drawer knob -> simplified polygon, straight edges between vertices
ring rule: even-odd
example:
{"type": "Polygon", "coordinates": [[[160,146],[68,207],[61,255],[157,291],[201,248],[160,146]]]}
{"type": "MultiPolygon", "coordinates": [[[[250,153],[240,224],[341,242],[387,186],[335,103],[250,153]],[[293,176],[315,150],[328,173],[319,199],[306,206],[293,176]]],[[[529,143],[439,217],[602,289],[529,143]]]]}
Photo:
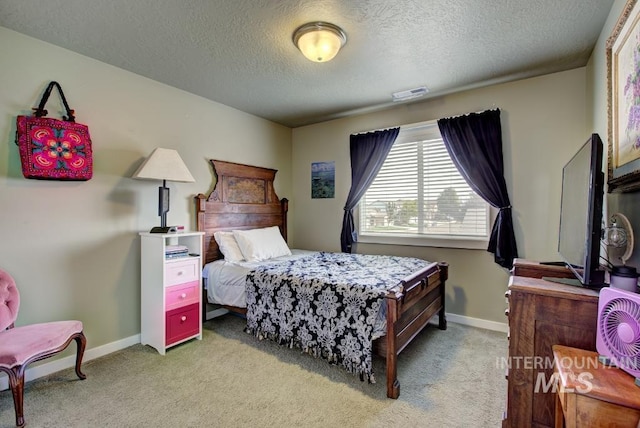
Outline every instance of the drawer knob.
{"type": "Polygon", "coordinates": [[[187,319],[187,317],[186,316],[182,316],[181,318],[181,322],[185,322],[187,319]]]}
{"type": "Polygon", "coordinates": [[[180,297],[182,298],[180,299],[184,299],[188,296],[187,295],[186,293],[182,293],[180,297]]]}
{"type": "Polygon", "coordinates": [[[177,274],[179,276],[183,275],[183,271],[178,271],[177,274]]]}

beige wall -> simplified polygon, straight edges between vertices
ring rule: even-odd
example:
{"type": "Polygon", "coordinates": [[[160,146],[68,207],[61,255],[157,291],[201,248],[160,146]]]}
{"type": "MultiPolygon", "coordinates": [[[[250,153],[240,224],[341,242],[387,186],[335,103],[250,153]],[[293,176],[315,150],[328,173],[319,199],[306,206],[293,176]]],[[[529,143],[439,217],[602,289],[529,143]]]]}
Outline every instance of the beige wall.
{"type": "MultiPolygon", "coordinates": [[[[168,215],[168,224],[183,224],[190,228],[196,227],[192,196],[211,189],[213,174],[208,162],[210,158],[249,163],[277,169],[276,188],[279,195],[291,198],[291,133],[290,129],[48,44],[0,27],[0,136],[2,140],[0,147],[0,266],[14,276],[21,292],[22,301],[18,324],[74,318],[84,321],[89,349],[140,333],[140,262],[138,233],[160,224],[157,212],[157,188],[161,182],[133,180],[129,178],[143,159],[156,147],[177,148],[197,183],[171,183],[171,209],[168,215]],[[88,182],[64,182],[27,180],[22,177],[18,150],[14,142],[16,114],[29,114],[49,80],[60,82],[79,122],[90,125],[95,160],[94,177],[88,182]]],[[[47,106],[52,116],[59,117],[56,94],[47,106]]]]}
{"type": "MultiPolygon", "coordinates": [[[[595,132],[599,133],[604,142],[608,142],[607,89],[606,46],[606,41],[610,36],[627,0],[616,0],[601,34],[588,65],[588,86],[592,91],[589,119],[595,132]]],[[[611,214],[619,211],[629,218],[636,235],[636,245],[631,259],[628,264],[640,269],[640,250],[638,246],[638,234],[640,230],[640,192],[620,194],[609,194],[606,199],[607,205],[605,212],[605,219],[611,214]]]]}
{"type": "MultiPolygon", "coordinates": [[[[379,112],[293,129],[293,199],[296,208],[291,223],[295,232],[294,246],[302,248],[338,251],[343,209],[350,185],[349,134],[358,132],[424,121],[497,107],[501,109],[506,182],[514,209],[515,230],[520,257],[538,260],[558,260],[557,244],[562,166],[590,135],[586,128],[586,68],[580,68],[546,76],[483,88],[379,112]],[[336,161],[336,197],[332,199],[310,199],[310,163],[318,161],[336,161]]],[[[357,251],[365,253],[382,253],[415,256],[431,260],[446,260],[450,265],[450,279],[447,285],[447,311],[464,316],[503,323],[508,272],[494,263],[492,255],[482,250],[466,250],[388,245],[370,245],[360,244],[357,251]]]]}
{"type": "MultiPolygon", "coordinates": [[[[139,240],[137,234],[157,224],[157,183],[129,179],[139,162],[156,147],[177,148],[197,181],[193,183],[170,183],[172,200],[169,223],[194,226],[191,198],[197,193],[210,191],[213,177],[207,159],[214,158],[277,168],[276,191],[291,200],[290,234],[292,247],[337,251],[344,203],[350,186],[349,134],[499,107],[502,111],[506,179],[514,210],[515,230],[521,257],[542,260],[557,260],[556,244],[559,212],[561,167],[592,131],[606,135],[606,69],[604,63],[604,44],[625,2],[616,0],[588,67],[512,83],[497,85],[351,118],[347,118],[292,130],[0,27],[0,82],[0,135],[5,143],[0,146],[0,229],[2,233],[0,265],[17,279],[23,298],[18,324],[72,318],[84,320],[90,348],[139,334],[140,296],[139,240]],[[28,113],[49,80],[60,81],[80,122],[89,124],[94,144],[95,170],[93,179],[80,184],[22,179],[17,148],[14,143],[15,115],[28,113]],[[310,162],[336,161],[336,199],[311,200],[310,196],[310,162]]],[[[408,255],[450,262],[451,275],[447,290],[448,312],[503,323],[504,297],[508,272],[494,264],[491,255],[485,251],[396,246],[360,245],[359,252],[408,255]]],[[[636,208],[637,195],[610,198],[609,205],[623,208],[640,231],[640,209],[636,208]]],[[[48,105],[50,112],[60,110],[54,103],[48,105]]]]}

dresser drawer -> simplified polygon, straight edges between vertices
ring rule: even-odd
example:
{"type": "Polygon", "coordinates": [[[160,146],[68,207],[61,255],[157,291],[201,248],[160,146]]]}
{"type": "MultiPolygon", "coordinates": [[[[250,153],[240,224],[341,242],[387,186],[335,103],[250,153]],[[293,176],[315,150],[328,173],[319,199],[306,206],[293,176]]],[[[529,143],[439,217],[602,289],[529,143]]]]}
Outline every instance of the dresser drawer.
{"type": "Polygon", "coordinates": [[[192,282],[172,286],[165,289],[165,311],[168,311],[195,303],[199,303],[200,287],[199,281],[192,281],[192,282]]]}
{"type": "Polygon", "coordinates": [[[200,334],[200,307],[198,303],[172,310],[166,313],[166,333],[165,337],[166,347],[181,340],[200,334]]]}
{"type": "Polygon", "coordinates": [[[171,260],[167,260],[165,264],[165,286],[169,286],[178,284],[182,284],[193,281],[197,281],[199,279],[200,269],[200,258],[184,258],[186,259],[171,260]]]}

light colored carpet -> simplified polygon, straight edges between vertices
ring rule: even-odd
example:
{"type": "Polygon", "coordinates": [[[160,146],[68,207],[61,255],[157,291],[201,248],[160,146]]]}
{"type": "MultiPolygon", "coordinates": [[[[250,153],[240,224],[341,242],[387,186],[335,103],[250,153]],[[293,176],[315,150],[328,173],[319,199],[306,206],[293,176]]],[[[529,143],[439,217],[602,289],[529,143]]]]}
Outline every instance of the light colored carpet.
{"type": "MultiPolygon", "coordinates": [[[[507,339],[505,334],[449,323],[448,330],[442,331],[431,325],[399,356],[398,371],[401,389],[399,400],[386,399],[384,360],[376,357],[373,364],[379,383],[369,384],[337,367],[293,349],[281,347],[270,341],[260,341],[243,332],[244,320],[230,314],[204,323],[203,341],[194,340],[171,349],[163,357],[152,348],[138,345],[83,364],[87,379],[81,382],[70,369],[27,383],[25,390],[25,416],[28,427],[375,427],[500,427],[506,396],[506,379],[498,361],[507,355],[507,339]]],[[[0,427],[11,427],[15,422],[12,398],[9,391],[0,392],[0,427]]]]}

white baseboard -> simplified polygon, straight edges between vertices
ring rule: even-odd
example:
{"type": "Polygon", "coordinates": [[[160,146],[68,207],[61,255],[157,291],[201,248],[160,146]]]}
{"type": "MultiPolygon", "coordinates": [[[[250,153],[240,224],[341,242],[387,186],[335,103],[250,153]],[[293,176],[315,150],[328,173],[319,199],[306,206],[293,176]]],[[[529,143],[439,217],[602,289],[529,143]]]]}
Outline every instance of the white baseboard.
{"type": "MultiPolygon", "coordinates": [[[[73,355],[41,364],[28,368],[25,373],[25,381],[29,381],[35,379],[52,374],[65,369],[74,367],[76,358],[75,351],[73,355]]],[[[89,361],[123,349],[136,344],[140,343],[140,334],[129,337],[97,347],[85,350],[83,358],[83,362],[89,361]]],[[[9,388],[7,375],[4,373],[0,373],[0,392],[9,388]]],[[[73,350],[77,344],[71,343],[68,348],[73,350]]]]}
{"type": "Polygon", "coordinates": [[[205,320],[207,321],[212,319],[226,314],[230,312],[226,309],[222,308],[217,308],[215,309],[206,311],[205,320]]]}
{"type": "MultiPolygon", "coordinates": [[[[499,322],[491,321],[475,318],[454,314],[446,313],[447,321],[453,322],[458,324],[490,330],[495,331],[502,332],[506,334],[508,331],[508,324],[499,322]]],[[[433,320],[437,323],[437,318],[435,316],[433,320]]]]}
{"type": "MultiPolygon", "coordinates": [[[[75,366],[75,352],[74,355],[38,365],[27,369],[25,373],[25,381],[29,381],[58,372],[75,366]]],[[[86,350],[83,358],[83,362],[92,360],[134,345],[140,343],[140,334],[104,345],[86,350]]],[[[446,313],[447,321],[479,328],[507,333],[508,329],[507,324],[454,314],[446,313]]],[[[8,378],[4,373],[0,373],[0,391],[8,390],[8,378]]],[[[438,323],[438,319],[435,315],[430,322],[436,324],[438,323]]],[[[71,343],[70,348],[74,347],[76,343],[71,343]]],[[[221,315],[221,313],[216,313],[215,316],[221,315]]]]}

